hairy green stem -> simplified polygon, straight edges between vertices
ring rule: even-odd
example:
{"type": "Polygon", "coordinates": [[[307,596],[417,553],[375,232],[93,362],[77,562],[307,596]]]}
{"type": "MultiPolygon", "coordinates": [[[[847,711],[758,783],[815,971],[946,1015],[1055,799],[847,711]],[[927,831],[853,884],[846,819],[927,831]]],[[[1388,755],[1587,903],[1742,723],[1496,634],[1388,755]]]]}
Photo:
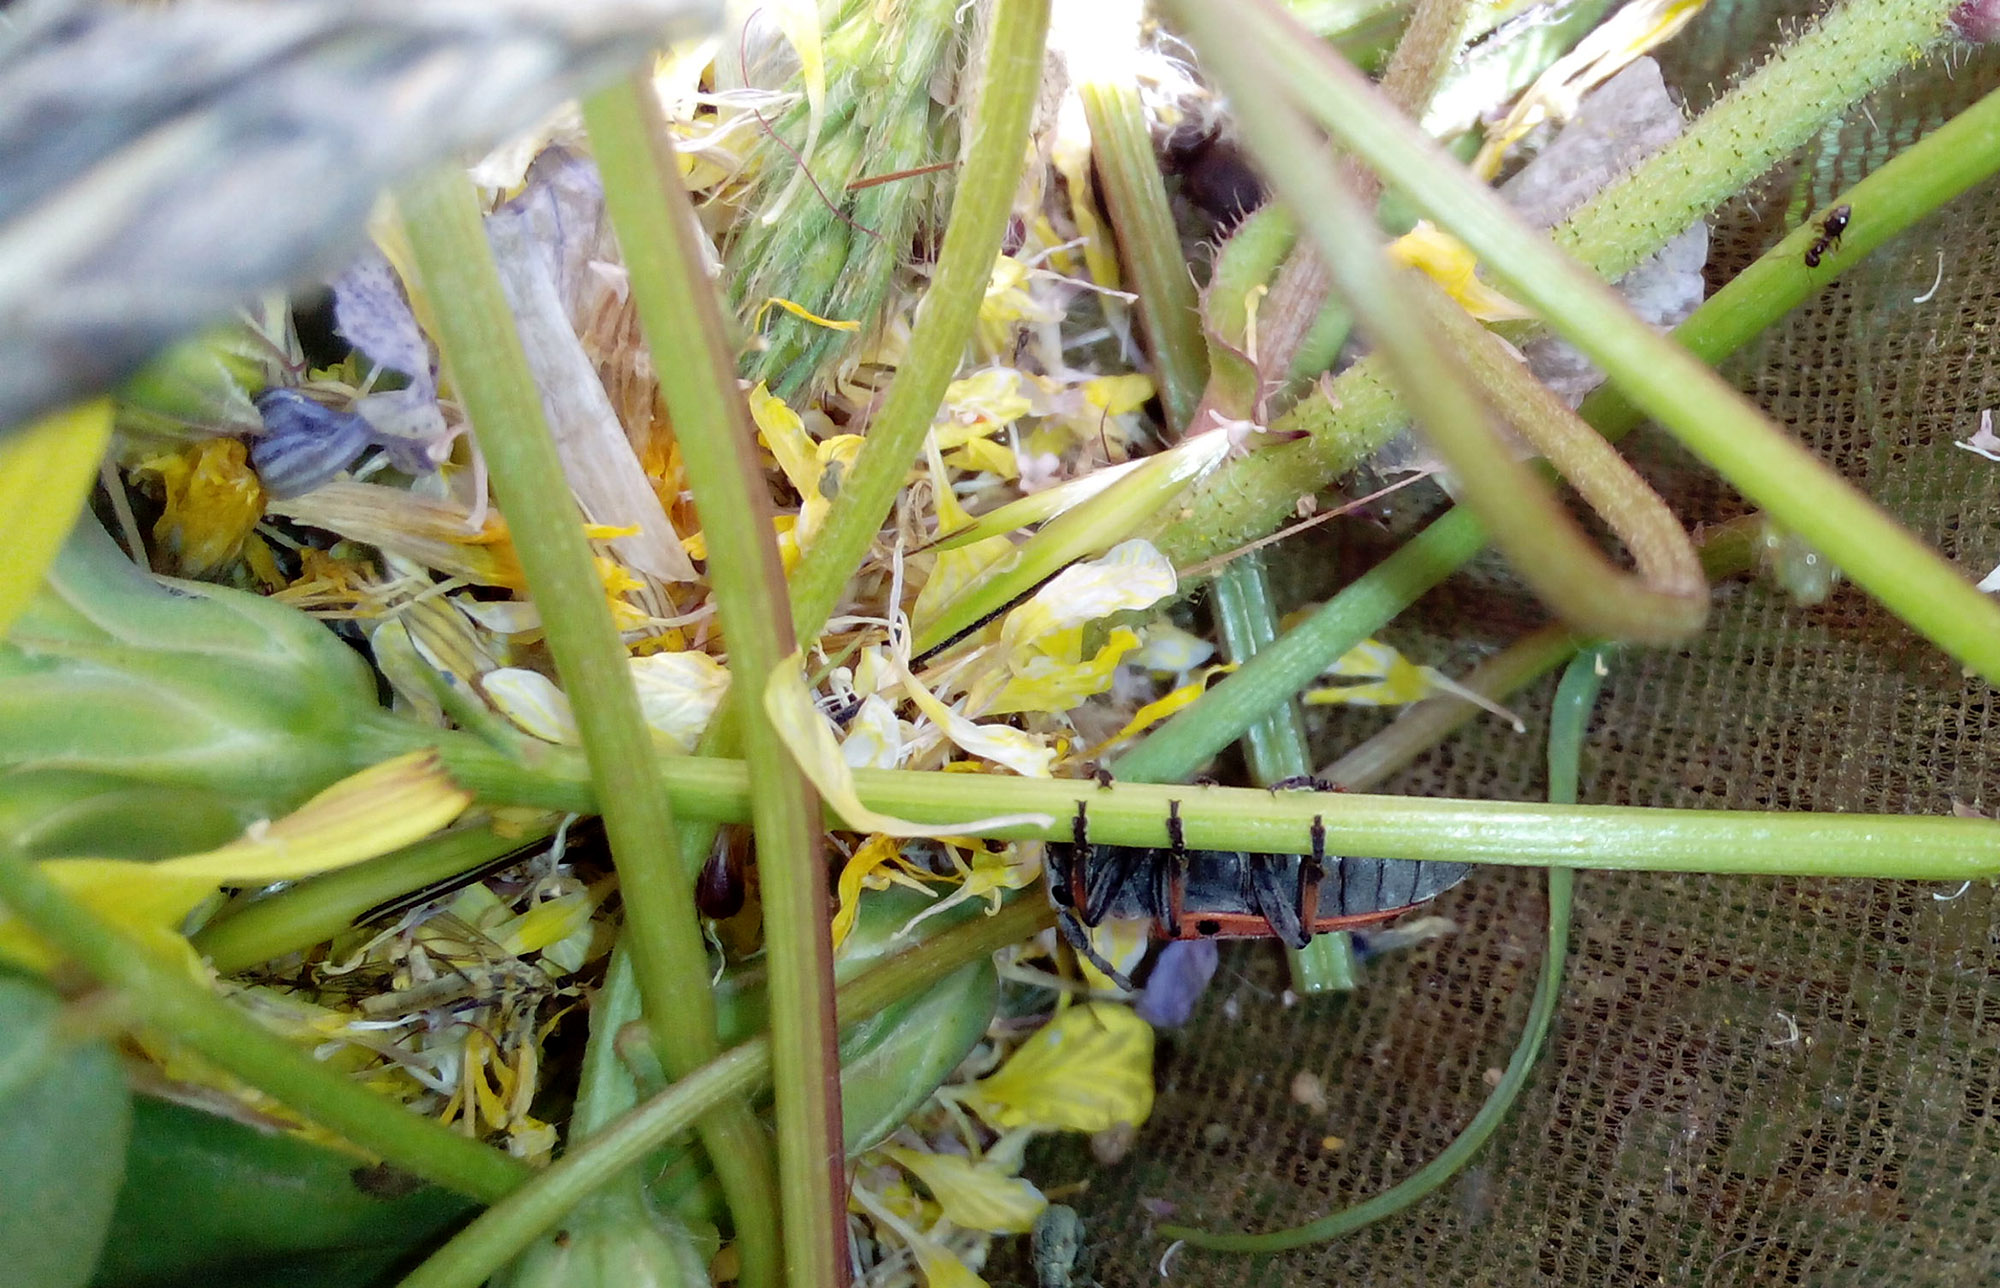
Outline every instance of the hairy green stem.
{"type": "MultiPolygon", "coordinates": [[[[674,424],[710,553],[707,568],[737,688],[754,695],[795,650],[791,616],[753,424],[737,384],[719,306],[705,268],[694,215],[649,80],[615,86],[585,101],[584,113],[637,306],[674,424]]],[[[785,1278],[800,1288],[845,1284],[848,1271],[837,1043],[832,1011],[832,956],[815,795],[758,701],[739,701],[736,714],[754,783],[752,806],[768,953],[785,1278]]],[[[676,1077],[692,1065],[667,1066],[676,1077]]]]}
{"type": "MultiPolygon", "coordinates": [[[[1226,680],[1112,766],[1155,781],[1186,778],[1275,703],[1287,701],[1328,663],[1373,633],[1485,547],[1484,533],[1471,512],[1459,507],[1443,515],[1381,565],[1365,574],[1249,667],[1226,680]]],[[[1831,274],[2000,170],[2000,91],[1915,143],[1841,196],[1868,215],[1838,251],[1823,260],[1822,274],[1831,274]]],[[[1720,362],[1832,278],[1804,271],[1801,252],[1815,230],[1806,223],[1701,305],[1672,335],[1675,340],[1706,361],[1720,362]]],[[[1587,399],[1580,414],[1614,442],[1643,418],[1627,399],[1607,385],[1587,399]]],[[[1363,363],[1339,383],[1362,421],[1392,405],[1386,386],[1366,372],[1375,364],[1363,363]]]]}
{"type": "MultiPolygon", "coordinates": [[[[1804,142],[1821,123],[1879,86],[1941,32],[1952,0],[1849,0],[1751,75],[1696,120],[1682,137],[1602,193],[1553,233],[1558,243],[1599,274],[1619,276],[1804,142]]],[[[1403,413],[1373,362],[1363,362],[1301,404],[1276,427],[1311,434],[1301,442],[1254,453],[1213,476],[1190,502],[1187,515],[1162,533],[1159,545],[1178,566],[1187,566],[1255,539],[1284,521],[1301,493],[1316,490],[1383,444],[1403,423],[1403,413]]]]}
{"type": "MultiPolygon", "coordinates": [[[[772,1055],[769,1037],[759,1037],[734,1048],[612,1122],[469,1225],[403,1283],[400,1288],[475,1288],[528,1244],[557,1225],[577,1203],[624,1172],[722,1100],[750,1095],[771,1075],[772,1055]]],[[[843,1027],[869,1017],[893,1002],[929,986],[958,967],[1032,935],[1053,922],[1052,912],[1038,899],[1024,897],[992,917],[978,918],[911,948],[839,990],[839,1014],[843,1027]]]]}
{"type": "Polygon", "coordinates": [[[275,1100],[300,1117],[413,1174],[480,1200],[492,1201],[513,1190],[533,1172],[525,1163],[450,1129],[364,1087],[254,1021],[190,975],[185,958],[163,958],[91,913],[26,860],[0,855],[0,906],[105,986],[119,992],[133,1017],[153,1032],[275,1100]]]}
{"type": "MultiPolygon", "coordinates": [[[[624,940],[632,953],[650,1027],[668,1069],[688,1068],[712,1056],[718,1047],[706,949],[699,932],[690,878],[677,852],[670,801],[652,773],[653,742],[572,495],[567,485],[489,248],[471,180],[453,166],[415,183],[401,197],[416,264],[436,319],[439,350],[477,436],[575,718],[619,876],[625,912],[624,940]]],[[[747,1281],[761,1286],[775,1279],[777,1234],[761,1129],[741,1101],[704,1123],[703,1140],[729,1195],[747,1281]]]]}
{"type": "MultiPolygon", "coordinates": [[[[1990,682],[2000,682],[2000,607],[1809,451],[1770,424],[1748,401],[1699,360],[1654,333],[1603,281],[1521,220],[1502,200],[1434,146],[1416,127],[1386,108],[1373,88],[1338,59],[1299,45],[1297,27],[1263,0],[1241,10],[1269,62],[1259,65],[1281,75],[1302,107],[1432,217],[1467,243],[1515,296],[1535,308],[1665,428],[1787,528],[1803,536],[1906,623],[1990,682]]],[[[1230,34],[1211,28],[1212,58],[1230,34]]],[[[1432,435],[1439,433],[1435,412],[1423,416],[1432,435]]],[[[1379,334],[1395,369],[1395,349],[1379,334]]]]}
{"type": "Polygon", "coordinates": [[[917,311],[906,357],[851,469],[846,473],[824,524],[794,570],[791,585],[795,631],[802,641],[817,637],[901,490],[946,389],[961,362],[997,258],[1025,156],[1029,120],[1040,90],[1050,0],[998,0],[988,55],[959,183],[931,285],[917,311]]]}

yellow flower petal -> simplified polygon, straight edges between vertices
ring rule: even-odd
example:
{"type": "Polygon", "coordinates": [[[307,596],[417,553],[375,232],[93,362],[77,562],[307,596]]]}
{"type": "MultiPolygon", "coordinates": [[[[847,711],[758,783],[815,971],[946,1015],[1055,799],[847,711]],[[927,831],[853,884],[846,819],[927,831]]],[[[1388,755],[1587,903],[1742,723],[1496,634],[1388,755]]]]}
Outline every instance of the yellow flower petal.
{"type": "Polygon", "coordinates": [[[1477,260],[1472,251],[1452,235],[1421,219],[1413,229],[1387,247],[1391,260],[1416,268],[1432,278],[1474,318],[1485,321],[1533,318],[1534,314],[1476,277],[1477,260]]]}
{"type": "Polygon", "coordinates": [[[858,916],[860,898],[866,879],[883,865],[893,860],[901,850],[897,838],[877,834],[865,841],[845,863],[837,881],[838,910],[831,923],[831,943],[837,951],[852,930],[858,916]]]}
{"type": "Polygon", "coordinates": [[[0,640],[5,638],[12,623],[40,587],[45,574],[70,531],[97,477],[96,470],[110,437],[113,418],[110,400],[97,400],[58,413],[0,437],[0,640]]]}
{"type": "Polygon", "coordinates": [[[853,830],[905,837],[955,835],[1029,823],[1052,827],[1053,818],[1045,814],[1005,815],[948,826],[912,822],[874,811],[862,804],[855,787],[853,777],[827,719],[818,711],[804,678],[804,654],[800,649],[781,662],[764,684],[764,704],[779,736],[828,806],[853,830]]]}
{"type": "Polygon", "coordinates": [[[970,754],[996,763],[1027,777],[1050,777],[1055,750],[1034,736],[1006,725],[978,723],[949,708],[904,669],[901,676],[904,691],[924,714],[930,718],[954,744],[970,754]]]}
{"type": "Polygon", "coordinates": [[[1121,1124],[1143,1124],[1153,1102],[1152,1064],[1154,1039],[1152,1027],[1126,1006],[1100,1002],[1070,1007],[1027,1040],[998,1070],[963,1093],[964,1102],[997,1129],[1025,1127],[1096,1132],[1121,1124]]]}
{"type": "Polygon", "coordinates": [[[1047,1207],[1047,1200],[1031,1182],[1004,1174],[997,1168],[961,1156],[934,1154],[892,1146],[881,1151],[920,1179],[940,1205],[945,1218],[959,1227],[1001,1233],[1024,1233],[1031,1230],[1037,1217],[1047,1207]]]}
{"type": "Polygon", "coordinates": [[[145,865],[153,872],[208,879],[212,884],[261,885],[346,866],[408,845],[453,821],[474,798],[450,779],[435,751],[419,751],[388,760],[334,784],[282,819],[252,829],[244,838],[207,853],[145,865]]]}

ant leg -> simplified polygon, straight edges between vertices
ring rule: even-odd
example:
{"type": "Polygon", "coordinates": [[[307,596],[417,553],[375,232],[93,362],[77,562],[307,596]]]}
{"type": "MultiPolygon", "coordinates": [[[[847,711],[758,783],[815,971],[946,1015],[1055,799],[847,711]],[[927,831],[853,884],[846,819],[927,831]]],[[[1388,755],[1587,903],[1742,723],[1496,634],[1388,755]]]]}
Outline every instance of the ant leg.
{"type": "Polygon", "coordinates": [[[1168,831],[1169,847],[1160,858],[1155,870],[1155,882],[1152,911],[1168,939],[1179,939],[1190,859],[1185,843],[1178,801],[1169,801],[1168,831]]]}
{"type": "Polygon", "coordinates": [[[1088,932],[1072,912],[1066,909],[1057,913],[1057,926],[1063,938],[1077,954],[1106,976],[1116,987],[1127,992],[1136,991],[1133,982],[1097,952],[1088,932]]]}
{"type": "Polygon", "coordinates": [[[1286,790],[1310,790],[1318,792],[1328,792],[1337,790],[1334,784],[1329,781],[1310,774],[1291,776],[1274,781],[1268,785],[1267,790],[1274,794],[1286,790]]]}
{"type": "Polygon", "coordinates": [[[1308,940],[1312,936],[1317,919],[1321,883],[1325,875],[1325,830],[1321,817],[1316,815],[1312,824],[1310,853],[1301,859],[1296,905],[1296,911],[1304,935],[1308,940]]]}

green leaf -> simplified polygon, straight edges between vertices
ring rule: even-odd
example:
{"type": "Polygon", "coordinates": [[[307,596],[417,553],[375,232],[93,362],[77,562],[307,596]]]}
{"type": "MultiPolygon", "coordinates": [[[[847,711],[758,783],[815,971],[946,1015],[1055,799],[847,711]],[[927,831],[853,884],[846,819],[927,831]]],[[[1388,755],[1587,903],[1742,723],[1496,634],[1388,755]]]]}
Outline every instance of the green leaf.
{"type": "Polygon", "coordinates": [[[131,1146],[96,1288],[137,1288],[141,1285],[366,1282],[349,1278],[365,1266],[379,1267],[425,1248],[474,1210],[475,1202],[386,1168],[288,1136],[264,1132],[183,1106],[142,1098],[135,1104],[131,1146]]]}
{"type": "Polygon", "coordinates": [[[41,1288],[77,1288],[87,1282],[104,1244],[121,1178],[130,1119],[130,1096],[115,1054],[105,1041],[77,1043],[63,1034],[63,1006],[49,990],[19,975],[0,973],[0,1268],[0,1279],[41,1288]]]}

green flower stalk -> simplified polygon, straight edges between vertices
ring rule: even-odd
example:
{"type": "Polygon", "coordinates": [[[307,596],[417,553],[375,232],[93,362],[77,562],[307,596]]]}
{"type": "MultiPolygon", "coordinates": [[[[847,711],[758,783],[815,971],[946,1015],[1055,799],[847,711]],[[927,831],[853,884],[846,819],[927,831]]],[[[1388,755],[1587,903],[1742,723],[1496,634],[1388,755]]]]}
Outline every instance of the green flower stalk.
{"type": "Polygon", "coordinates": [[[874,0],[845,0],[816,51],[829,70],[823,107],[805,93],[774,121],[760,119],[759,185],[724,262],[730,300],[745,326],[765,341],[743,359],[743,376],[787,398],[823,384],[880,325],[898,270],[923,222],[947,190],[939,172],[916,173],[952,159],[931,85],[957,49],[955,16],[960,0],[899,0],[885,7],[874,0]],[[787,302],[815,318],[800,317],[777,302],[787,302]],[[856,179],[883,180],[854,187],[856,179]]]}

